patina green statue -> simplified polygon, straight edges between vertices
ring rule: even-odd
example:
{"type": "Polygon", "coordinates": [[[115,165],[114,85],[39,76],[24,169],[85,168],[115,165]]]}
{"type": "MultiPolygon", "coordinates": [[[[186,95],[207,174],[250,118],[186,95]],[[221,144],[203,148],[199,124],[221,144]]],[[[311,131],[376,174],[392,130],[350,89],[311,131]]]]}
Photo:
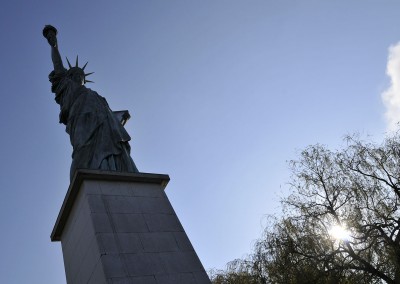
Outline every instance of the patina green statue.
{"type": "Polygon", "coordinates": [[[106,100],[96,92],[86,87],[84,83],[91,82],[85,78],[92,73],[85,74],[84,70],[87,64],[87,62],[81,69],[78,65],[78,56],[74,67],[70,63],[67,58],[69,69],[64,67],[58,48],[57,37],[57,30],[53,26],[47,25],[43,30],[43,35],[47,40],[51,47],[51,56],[54,69],[49,75],[49,79],[52,84],[51,92],[55,93],[55,102],[60,105],[60,110],[59,121],[66,125],[66,131],[70,136],[70,141],[73,147],[72,160],[70,175],[71,180],[77,169],[96,169],[125,172],[138,172],[138,171],[130,155],[130,148],[129,144],[130,138],[123,125],[129,117],[128,111],[118,112],[114,112],[110,109],[106,100]]]}

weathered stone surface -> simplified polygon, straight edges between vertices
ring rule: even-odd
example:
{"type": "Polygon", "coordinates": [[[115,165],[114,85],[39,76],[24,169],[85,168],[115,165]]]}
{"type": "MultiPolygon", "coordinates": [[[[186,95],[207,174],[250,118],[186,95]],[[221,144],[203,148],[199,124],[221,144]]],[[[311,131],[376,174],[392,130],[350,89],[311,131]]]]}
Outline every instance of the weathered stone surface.
{"type": "Polygon", "coordinates": [[[193,274],[191,273],[180,273],[178,274],[172,274],[160,275],[156,275],[156,277],[157,283],[170,284],[195,284],[197,283],[193,274]]]}
{"type": "Polygon", "coordinates": [[[165,252],[178,251],[179,249],[177,241],[176,241],[173,233],[169,232],[153,232],[149,233],[144,233],[140,234],[141,243],[143,244],[143,248],[145,252],[165,252]]]}
{"type": "Polygon", "coordinates": [[[103,269],[102,263],[99,258],[99,260],[97,263],[93,273],[91,276],[89,281],[88,284],[108,284],[109,281],[106,280],[103,269]]]}
{"type": "Polygon", "coordinates": [[[140,235],[136,233],[119,233],[118,232],[117,237],[119,241],[120,252],[125,253],[136,253],[143,252],[143,246],[140,237],[140,235]]]}
{"type": "Polygon", "coordinates": [[[148,174],[119,174],[85,170],[81,175],[77,175],[68,192],[52,234],[52,241],[61,240],[62,244],[66,274],[68,284],[91,283],[122,284],[126,283],[163,284],[173,283],[196,284],[211,283],[166,195],[163,190],[168,180],[168,176],[148,174]]]}
{"type": "Polygon", "coordinates": [[[156,281],[154,276],[144,276],[142,277],[133,277],[117,278],[113,278],[111,283],[114,284],[158,284],[156,281]]]}
{"type": "Polygon", "coordinates": [[[180,223],[175,214],[144,214],[144,217],[146,221],[146,223],[151,233],[152,232],[176,232],[183,231],[183,229],[180,223]]]}

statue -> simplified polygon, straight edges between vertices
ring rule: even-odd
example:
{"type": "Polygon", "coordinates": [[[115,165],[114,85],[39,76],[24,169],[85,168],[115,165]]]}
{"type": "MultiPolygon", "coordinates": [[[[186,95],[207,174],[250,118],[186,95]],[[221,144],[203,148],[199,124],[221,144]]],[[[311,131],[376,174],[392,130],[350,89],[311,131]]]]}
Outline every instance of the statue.
{"type": "Polygon", "coordinates": [[[47,40],[51,47],[51,56],[54,69],[49,75],[49,79],[52,85],[51,90],[55,95],[55,100],[60,106],[59,122],[66,125],[66,131],[70,136],[70,141],[73,148],[71,169],[70,172],[70,179],[72,179],[74,174],[77,169],[95,169],[125,172],[138,172],[135,164],[130,156],[130,147],[129,142],[131,139],[123,126],[129,117],[128,111],[116,112],[112,112],[105,98],[101,96],[96,92],[86,87],[84,83],[91,82],[85,78],[93,73],[84,73],[87,62],[81,69],[78,65],[78,58],[77,56],[75,66],[72,67],[67,57],[68,69],[64,68],[62,60],[58,49],[57,36],[57,31],[55,27],[48,25],[43,30],[43,35],[47,40]]]}

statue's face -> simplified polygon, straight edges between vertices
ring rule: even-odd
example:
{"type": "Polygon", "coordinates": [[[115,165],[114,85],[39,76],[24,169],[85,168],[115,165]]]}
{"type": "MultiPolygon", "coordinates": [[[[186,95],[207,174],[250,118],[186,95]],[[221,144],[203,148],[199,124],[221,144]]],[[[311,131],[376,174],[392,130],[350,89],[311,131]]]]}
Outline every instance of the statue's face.
{"type": "Polygon", "coordinates": [[[79,70],[74,70],[74,72],[71,72],[69,75],[70,79],[75,82],[81,85],[85,84],[84,83],[84,73],[79,70]]]}

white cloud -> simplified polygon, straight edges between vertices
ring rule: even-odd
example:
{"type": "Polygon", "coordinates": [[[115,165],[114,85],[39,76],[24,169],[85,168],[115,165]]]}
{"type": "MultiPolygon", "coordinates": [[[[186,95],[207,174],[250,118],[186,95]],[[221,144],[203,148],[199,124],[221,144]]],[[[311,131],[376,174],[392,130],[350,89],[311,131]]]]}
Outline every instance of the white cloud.
{"type": "Polygon", "coordinates": [[[398,127],[398,123],[400,122],[400,42],[395,45],[389,46],[389,53],[386,72],[390,79],[391,83],[389,88],[383,92],[381,96],[384,104],[386,108],[385,116],[387,123],[387,130],[390,132],[396,131],[398,127]]]}

